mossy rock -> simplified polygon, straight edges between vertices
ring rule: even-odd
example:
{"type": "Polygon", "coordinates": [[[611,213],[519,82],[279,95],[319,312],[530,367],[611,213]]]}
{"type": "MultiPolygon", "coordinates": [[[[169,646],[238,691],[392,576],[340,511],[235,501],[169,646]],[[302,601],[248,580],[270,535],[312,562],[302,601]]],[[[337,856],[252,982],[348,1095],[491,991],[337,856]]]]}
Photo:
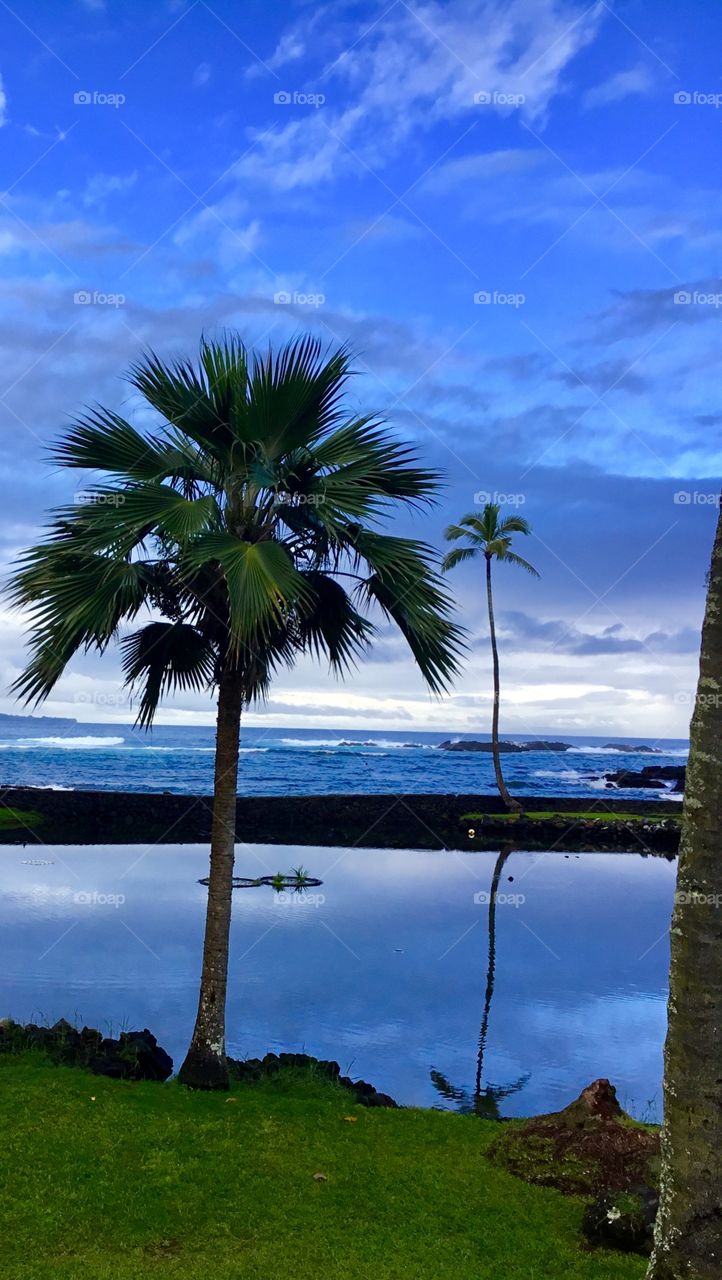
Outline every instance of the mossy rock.
{"type": "Polygon", "coordinates": [[[659,1131],[636,1122],[620,1108],[613,1085],[605,1080],[599,1080],[590,1085],[567,1109],[508,1125],[488,1150],[488,1159],[527,1182],[552,1187],[571,1195],[626,1191],[640,1185],[657,1188],[659,1173],[659,1131]]]}

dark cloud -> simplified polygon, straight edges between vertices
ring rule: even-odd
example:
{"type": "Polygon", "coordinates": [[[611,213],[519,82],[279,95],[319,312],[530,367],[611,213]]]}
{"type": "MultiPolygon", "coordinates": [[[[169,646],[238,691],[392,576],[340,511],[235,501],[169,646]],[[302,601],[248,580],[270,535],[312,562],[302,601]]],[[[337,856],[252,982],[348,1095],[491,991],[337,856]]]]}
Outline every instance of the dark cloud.
{"type": "MultiPolygon", "coordinates": [[[[633,653],[662,654],[684,654],[696,652],[699,646],[699,632],[690,626],[674,632],[654,631],[638,637],[632,634],[620,623],[614,623],[595,632],[560,619],[541,620],[521,611],[506,611],[500,617],[500,632],[527,648],[544,647],[575,656],[591,656],[633,653]]],[[[478,643],[489,643],[485,638],[478,643]]]]}
{"type": "Polygon", "coordinates": [[[720,322],[720,305],[711,300],[718,296],[722,299],[722,278],[717,275],[658,289],[636,289],[628,291],[612,290],[614,301],[610,306],[592,317],[594,328],[591,341],[617,341],[623,338],[648,334],[659,328],[675,325],[696,326],[712,321],[720,322]]]}

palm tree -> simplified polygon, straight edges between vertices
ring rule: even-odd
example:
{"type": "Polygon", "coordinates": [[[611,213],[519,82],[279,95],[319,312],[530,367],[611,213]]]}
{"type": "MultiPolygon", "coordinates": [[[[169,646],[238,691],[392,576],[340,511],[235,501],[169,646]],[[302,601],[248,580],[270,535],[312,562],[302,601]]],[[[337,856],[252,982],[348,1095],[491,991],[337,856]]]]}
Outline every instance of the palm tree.
{"type": "Polygon", "coordinates": [[[463,517],[458,524],[449,526],[445,531],[446,541],[464,541],[466,545],[453,549],[443,559],[443,570],[447,571],[468,560],[484,558],[486,563],[486,588],[493,667],[494,694],[492,724],[492,751],[497,786],[506,808],[520,813],[521,805],[508,792],[502,773],[499,748],[499,664],[494,615],[492,588],[492,564],[494,560],[518,565],[537,578],[541,576],[530,563],[511,550],[512,536],[517,533],[527,535],[531,532],[528,522],[520,516],[512,516],[500,521],[500,505],[488,502],[484,507],[480,515],[470,514],[463,517]]]}
{"type": "Polygon", "coordinates": [[[722,811],[722,513],[713,549],[702,638],[699,681],[691,730],[677,884],[671,930],[671,958],[667,1040],[665,1048],[664,1115],[659,1211],[655,1228],[655,1243],[647,1280],[709,1280],[722,1274],[722,872],[720,818],[722,811]]]}
{"type": "Polygon", "coordinates": [[[32,657],[13,689],[28,702],[44,700],[79,650],[104,650],[123,626],[150,612],[150,619],[120,639],[124,677],[138,699],[138,722],[150,727],[163,695],[174,690],[217,690],[217,726],[209,885],[199,1005],[193,1038],[179,1078],[193,1087],[226,1088],[225,1020],[240,724],[243,707],[264,694],[276,669],[302,653],[325,659],[340,676],[365,652],[375,632],[374,614],[398,625],[431,692],[443,691],[455,673],[463,643],[429,548],[420,541],[390,535],[378,529],[380,518],[404,504],[415,508],[434,499],[438,473],[419,467],[411,450],[394,438],[376,417],[350,417],[342,401],[351,372],[347,349],[324,352],[316,339],[296,338],[274,354],[252,355],[235,336],[220,342],[201,341],[199,360],[164,363],[151,352],[130,369],[129,380],[161,422],[143,433],[112,411],[98,406],[79,418],[52,454],[63,467],[100,470],[106,479],[87,490],[82,502],[56,510],[45,540],[21,556],[11,587],[13,601],[30,610],[32,657]]]}

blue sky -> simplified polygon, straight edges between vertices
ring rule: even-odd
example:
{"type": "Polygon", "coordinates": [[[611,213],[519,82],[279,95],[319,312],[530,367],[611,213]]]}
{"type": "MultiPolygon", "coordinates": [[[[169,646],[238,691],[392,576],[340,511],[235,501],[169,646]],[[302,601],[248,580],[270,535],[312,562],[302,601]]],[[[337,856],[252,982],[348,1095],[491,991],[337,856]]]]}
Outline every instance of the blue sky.
{"type": "MultiPolygon", "coordinates": [[[[129,0],[39,1],[0,7],[2,389],[3,560],[34,537],[46,508],[73,492],[43,459],[43,447],[84,403],[98,399],[144,422],[120,375],[145,345],[167,354],[192,351],[201,332],[235,326],[250,343],[279,341],[302,327],[354,346],[359,371],[353,407],[375,407],[448,475],[442,505],[423,522],[423,535],[439,545],[444,525],[495,493],[528,518],[535,532],[523,549],[544,575],[539,583],[509,569],[497,575],[507,730],[684,735],[688,724],[720,467],[719,328],[722,300],[719,174],[722,85],[718,64],[722,11],[710,0],[684,11],[669,1],[578,4],[572,0],[465,0],[444,4],[235,5],[228,0],[142,4],[129,0]]],[[[310,664],[279,681],[265,721],[483,729],[488,718],[490,672],[480,586],[471,569],[454,578],[463,617],[475,638],[467,671],[449,701],[433,704],[393,635],[383,637],[370,663],[343,689],[310,664]]],[[[85,719],[128,718],[118,692],[117,660],[74,662],[47,709],[85,719]]],[[[0,652],[3,689],[23,661],[19,620],[3,613],[0,652]]],[[[167,719],[210,720],[207,702],[179,698],[167,719]]]]}

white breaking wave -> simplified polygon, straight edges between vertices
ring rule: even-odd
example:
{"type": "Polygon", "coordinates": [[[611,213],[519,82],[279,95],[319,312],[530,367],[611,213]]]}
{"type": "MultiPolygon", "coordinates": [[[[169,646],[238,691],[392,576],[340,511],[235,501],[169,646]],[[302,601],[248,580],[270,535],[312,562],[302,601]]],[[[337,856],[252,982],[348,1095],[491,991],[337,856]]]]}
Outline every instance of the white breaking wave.
{"type": "Polygon", "coordinates": [[[593,790],[607,790],[607,782],[605,777],[593,778],[587,773],[574,770],[543,770],[534,772],[532,776],[540,778],[550,778],[563,783],[581,784],[586,788],[593,790]]]}
{"type": "Polygon", "coordinates": [[[2,744],[2,749],[9,750],[13,749],[30,750],[46,747],[77,750],[121,746],[126,742],[123,737],[87,736],[83,737],[56,737],[22,738],[17,741],[2,744]]]}
{"type": "Polygon", "coordinates": [[[540,778],[551,778],[562,781],[569,782],[577,782],[588,781],[587,776],[578,770],[542,770],[534,771],[532,776],[540,778]]]}
{"type": "Polygon", "coordinates": [[[339,747],[341,740],[318,739],[310,739],[280,738],[281,745],[291,746],[308,747],[339,747]]]}

